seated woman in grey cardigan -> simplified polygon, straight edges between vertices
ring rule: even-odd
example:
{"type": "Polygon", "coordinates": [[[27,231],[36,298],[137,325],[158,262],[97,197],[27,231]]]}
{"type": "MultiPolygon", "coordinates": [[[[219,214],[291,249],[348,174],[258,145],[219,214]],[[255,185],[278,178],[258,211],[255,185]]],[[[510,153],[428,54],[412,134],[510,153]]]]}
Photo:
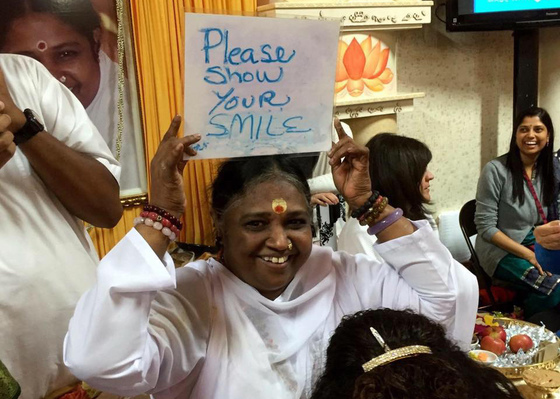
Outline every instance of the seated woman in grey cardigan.
{"type": "Polygon", "coordinates": [[[558,179],[555,173],[557,161],[553,154],[554,131],[551,119],[546,110],[535,107],[520,113],[515,122],[509,152],[491,161],[484,167],[478,182],[475,221],[478,233],[475,247],[483,267],[490,276],[512,282],[517,289],[527,293],[524,306],[526,316],[530,316],[538,311],[558,307],[560,300],[560,276],[552,275],[543,270],[537,261],[533,248],[535,241],[533,231],[536,226],[558,219],[558,179]]]}

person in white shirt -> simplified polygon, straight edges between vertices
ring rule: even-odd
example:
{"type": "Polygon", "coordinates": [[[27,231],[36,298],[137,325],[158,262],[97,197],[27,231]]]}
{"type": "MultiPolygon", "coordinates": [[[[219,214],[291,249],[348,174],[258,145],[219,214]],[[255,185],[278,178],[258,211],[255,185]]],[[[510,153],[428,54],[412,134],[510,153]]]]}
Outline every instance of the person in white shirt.
{"type": "MultiPolygon", "coordinates": [[[[455,332],[457,292],[477,289],[476,281],[454,279],[453,269],[459,267],[433,233],[426,221],[414,222],[399,216],[390,205],[368,209],[373,197],[368,169],[368,150],[349,139],[337,123],[340,140],[329,153],[334,181],[339,192],[354,209],[364,209],[360,217],[367,218],[378,237],[377,249],[383,258],[382,262],[364,255],[353,256],[327,248],[312,245],[310,191],[304,175],[289,156],[257,157],[224,162],[214,182],[212,194],[213,215],[221,248],[216,259],[196,261],[176,270],[166,249],[185,207],[183,154],[195,155],[190,145],[200,140],[200,135],[176,138],[181,118],[175,117],[151,164],[151,204],[137,221],[136,227],[99,263],[97,283],[79,300],[64,343],[65,363],[77,377],[104,391],[127,396],[148,392],[156,398],[307,398],[322,368],[329,338],[343,316],[367,308],[409,308],[439,322],[455,332]],[[391,225],[377,225],[378,220],[393,218],[391,225]]],[[[461,317],[474,322],[476,307],[476,302],[466,307],[461,317]]],[[[461,335],[461,345],[469,345],[473,326],[461,335]]]]}
{"type": "Polygon", "coordinates": [[[120,146],[120,162],[123,167],[119,183],[124,195],[142,187],[144,167],[140,166],[136,148],[141,145],[134,133],[140,129],[132,113],[128,81],[125,80],[123,104],[123,130],[120,143],[118,143],[118,64],[112,61],[101,49],[101,25],[100,18],[89,0],[62,1],[58,0],[1,0],[0,5],[0,51],[32,57],[43,64],[53,76],[70,89],[86,109],[88,115],[115,156],[120,146]]]}
{"type": "Polygon", "coordinates": [[[121,169],[78,100],[39,63],[29,57],[7,54],[0,54],[0,122],[10,121],[7,130],[0,137],[14,140],[17,145],[15,153],[0,170],[0,223],[0,359],[22,387],[21,399],[40,399],[51,391],[78,381],[62,363],[62,342],[74,307],[81,294],[94,283],[98,258],[82,220],[97,226],[110,228],[118,222],[122,214],[117,178],[121,169]]]}

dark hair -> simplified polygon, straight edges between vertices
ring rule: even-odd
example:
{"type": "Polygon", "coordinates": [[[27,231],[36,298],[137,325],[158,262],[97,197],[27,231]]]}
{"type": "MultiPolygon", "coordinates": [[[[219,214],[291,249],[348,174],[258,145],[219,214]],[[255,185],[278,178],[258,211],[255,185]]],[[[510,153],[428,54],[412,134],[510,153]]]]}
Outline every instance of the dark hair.
{"type": "Polygon", "coordinates": [[[317,164],[319,159],[319,153],[310,153],[306,154],[300,154],[286,155],[293,159],[296,164],[298,164],[304,175],[306,179],[311,179],[313,176],[313,171],[317,164]]]}
{"type": "Polygon", "coordinates": [[[77,32],[87,38],[97,59],[99,47],[94,38],[94,30],[101,27],[100,18],[89,0],[1,0],[0,5],[0,50],[4,47],[6,43],[7,36],[12,27],[12,23],[17,19],[34,12],[39,13],[49,13],[61,20],[64,24],[68,25],[77,32]]]}
{"type": "Polygon", "coordinates": [[[212,207],[219,220],[223,214],[232,203],[243,196],[249,189],[260,183],[270,180],[285,180],[293,185],[305,196],[311,213],[310,198],[310,189],[305,177],[301,169],[298,165],[291,157],[281,156],[262,156],[239,159],[235,159],[224,162],[220,167],[212,186],[212,207]]]}
{"type": "Polygon", "coordinates": [[[372,188],[388,198],[391,205],[402,209],[406,217],[413,220],[425,219],[428,212],[424,205],[428,203],[420,191],[420,185],[428,165],[432,158],[431,152],[425,144],[415,139],[390,133],[381,133],[373,137],[366,145],[369,149],[370,157],[370,175],[372,183],[372,188]]]}
{"type": "Polygon", "coordinates": [[[409,311],[398,311],[389,309],[364,310],[350,316],[345,317],[336,329],[328,347],[325,370],[315,386],[311,399],[406,399],[410,398],[427,399],[457,399],[508,398],[523,399],[514,385],[500,372],[473,361],[446,337],[443,328],[425,317],[409,311]],[[376,328],[389,347],[395,349],[410,345],[425,345],[431,348],[433,353],[397,360],[364,373],[362,365],[385,352],[370,332],[370,327],[376,328]]]}
{"type": "MultiPolygon", "coordinates": [[[[517,130],[522,123],[525,117],[538,117],[546,127],[549,134],[549,139],[550,143],[554,143],[554,130],[552,121],[550,115],[545,109],[537,107],[532,107],[522,112],[516,117],[510,142],[509,152],[507,153],[506,166],[511,171],[513,184],[512,191],[512,199],[518,201],[522,205],[525,200],[524,186],[525,184],[523,174],[524,169],[520,154],[520,150],[516,142],[517,130]]],[[[554,196],[556,179],[554,175],[553,156],[552,144],[543,148],[539,155],[536,165],[536,172],[542,182],[542,197],[544,206],[550,206],[555,200],[554,196]]]]}

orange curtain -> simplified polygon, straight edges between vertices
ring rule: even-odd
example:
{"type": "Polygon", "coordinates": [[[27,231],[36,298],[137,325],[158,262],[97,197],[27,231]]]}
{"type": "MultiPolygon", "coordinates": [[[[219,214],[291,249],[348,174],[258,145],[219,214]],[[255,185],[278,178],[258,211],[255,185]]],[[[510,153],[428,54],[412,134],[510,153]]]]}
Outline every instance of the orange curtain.
{"type": "MultiPolygon", "coordinates": [[[[145,0],[130,0],[130,6],[139,88],[139,95],[144,133],[146,162],[148,166],[171,119],[176,114],[183,114],[184,106],[183,98],[184,36],[184,12],[245,15],[254,15],[256,10],[256,0],[167,0],[163,1],[145,0]]],[[[210,210],[209,186],[216,172],[219,161],[214,159],[188,162],[185,172],[185,191],[187,199],[187,206],[184,217],[185,228],[180,238],[184,242],[211,245],[214,239],[210,210]]],[[[141,210],[138,206],[126,209],[120,224],[111,230],[94,228],[90,232],[100,256],[106,254],[126,233],[132,226],[132,222],[141,210]]]]}

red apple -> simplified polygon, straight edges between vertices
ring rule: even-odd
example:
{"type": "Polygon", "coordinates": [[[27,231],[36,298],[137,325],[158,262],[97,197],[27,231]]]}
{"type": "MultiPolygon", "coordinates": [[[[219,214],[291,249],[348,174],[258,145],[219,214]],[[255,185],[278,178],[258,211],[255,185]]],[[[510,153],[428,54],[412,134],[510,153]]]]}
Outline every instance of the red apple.
{"type": "Polygon", "coordinates": [[[521,348],[526,353],[529,349],[533,348],[534,344],[532,340],[528,335],[524,334],[519,334],[510,338],[509,345],[509,346],[512,351],[512,352],[517,353],[521,348]]]}
{"type": "Polygon", "coordinates": [[[485,336],[481,341],[480,345],[481,349],[489,351],[494,353],[499,356],[505,352],[506,346],[504,342],[500,338],[496,338],[489,336],[485,336]]]}
{"type": "Polygon", "coordinates": [[[500,326],[489,326],[479,334],[481,335],[479,336],[484,337],[489,336],[494,338],[498,338],[505,342],[507,338],[506,337],[506,333],[504,328],[500,326]]]}

